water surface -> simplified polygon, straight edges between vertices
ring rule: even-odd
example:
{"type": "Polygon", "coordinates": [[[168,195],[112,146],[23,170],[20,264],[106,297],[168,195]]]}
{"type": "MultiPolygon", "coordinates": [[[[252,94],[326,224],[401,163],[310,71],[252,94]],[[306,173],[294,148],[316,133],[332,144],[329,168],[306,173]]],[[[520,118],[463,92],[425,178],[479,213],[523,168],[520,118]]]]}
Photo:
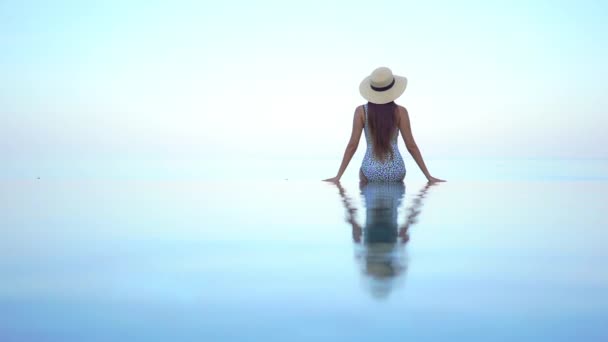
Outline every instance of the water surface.
{"type": "MultiPolygon", "coordinates": [[[[404,185],[360,187],[354,177],[346,178],[340,187],[292,174],[242,179],[179,177],[90,177],[5,177],[0,182],[2,228],[0,232],[0,335],[3,341],[245,341],[376,340],[381,338],[405,340],[461,341],[603,341],[608,339],[608,218],[608,181],[599,173],[578,172],[571,164],[562,178],[522,165],[502,174],[461,177],[463,170],[454,171],[451,181],[428,188],[412,167],[404,185]]],[[[446,179],[451,165],[447,161],[440,166],[446,179]]],[[[577,168],[597,170],[598,161],[577,168]]]]}

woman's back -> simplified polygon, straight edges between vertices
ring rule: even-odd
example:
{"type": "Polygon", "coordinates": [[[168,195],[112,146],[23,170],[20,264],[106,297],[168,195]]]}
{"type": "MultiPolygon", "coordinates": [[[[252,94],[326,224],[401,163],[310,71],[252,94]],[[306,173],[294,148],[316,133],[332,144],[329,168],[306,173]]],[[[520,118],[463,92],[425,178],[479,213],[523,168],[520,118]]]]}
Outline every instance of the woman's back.
{"type": "MultiPolygon", "coordinates": [[[[380,120],[373,122],[371,118],[372,114],[367,103],[363,105],[365,118],[364,131],[367,144],[366,152],[361,167],[361,171],[368,181],[373,182],[388,182],[401,181],[405,178],[406,171],[403,159],[398,149],[398,141],[399,131],[396,124],[396,120],[387,120],[389,123],[383,127],[380,120]],[[385,146],[384,154],[379,155],[383,150],[378,148],[377,144],[382,144],[382,141],[388,142],[388,146],[385,146]],[[387,136],[380,137],[376,134],[387,134],[387,136]]],[[[397,114],[388,114],[392,116],[397,114]]]]}

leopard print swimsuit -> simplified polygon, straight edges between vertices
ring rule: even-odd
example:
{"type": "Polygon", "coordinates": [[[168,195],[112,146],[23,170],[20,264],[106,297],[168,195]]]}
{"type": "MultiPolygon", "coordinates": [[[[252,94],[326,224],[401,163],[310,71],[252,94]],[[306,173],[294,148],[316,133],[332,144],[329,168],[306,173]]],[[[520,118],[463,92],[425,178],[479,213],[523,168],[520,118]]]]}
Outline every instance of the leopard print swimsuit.
{"type": "Polygon", "coordinates": [[[405,164],[398,149],[398,142],[399,130],[396,130],[391,140],[391,148],[393,153],[393,157],[388,156],[386,160],[383,162],[376,158],[373,152],[373,141],[368,122],[368,109],[367,104],[364,104],[365,122],[364,129],[367,145],[367,149],[361,167],[361,171],[369,182],[400,182],[404,179],[406,172],[405,164]]]}

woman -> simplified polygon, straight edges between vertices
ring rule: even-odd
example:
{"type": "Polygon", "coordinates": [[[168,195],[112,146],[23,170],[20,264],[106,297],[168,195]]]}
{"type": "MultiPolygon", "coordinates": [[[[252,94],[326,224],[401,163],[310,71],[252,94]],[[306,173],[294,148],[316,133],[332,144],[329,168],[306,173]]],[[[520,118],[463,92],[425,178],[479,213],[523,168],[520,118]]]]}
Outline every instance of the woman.
{"type": "Polygon", "coordinates": [[[359,176],[362,183],[373,182],[402,182],[406,174],[405,166],[397,146],[399,131],[403,137],[406,147],[427,179],[429,183],[442,182],[443,180],[431,176],[425,164],[419,149],[412,135],[408,113],[404,107],[398,105],[394,102],[405,90],[407,83],[407,77],[394,75],[390,69],[385,67],[379,67],[361,82],[359,90],[368,103],[358,107],[355,111],[351,136],[343,157],[340,167],[336,176],[324,181],[338,182],[345,171],[358,146],[362,130],[364,130],[367,144],[367,149],[359,172],[359,176]]]}

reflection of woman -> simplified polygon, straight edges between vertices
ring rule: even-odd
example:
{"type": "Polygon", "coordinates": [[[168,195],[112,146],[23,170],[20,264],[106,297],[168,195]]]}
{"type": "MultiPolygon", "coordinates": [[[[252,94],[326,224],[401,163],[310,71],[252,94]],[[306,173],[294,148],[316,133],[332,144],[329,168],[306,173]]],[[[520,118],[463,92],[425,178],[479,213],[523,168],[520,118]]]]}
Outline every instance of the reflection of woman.
{"type": "Polygon", "coordinates": [[[366,210],[366,216],[364,228],[356,220],[357,211],[345,190],[338,181],[336,184],[346,209],[347,214],[346,221],[351,224],[353,240],[361,248],[358,257],[361,263],[363,273],[367,275],[372,292],[375,296],[382,297],[388,295],[395,281],[407,269],[407,262],[404,251],[400,246],[409,240],[408,230],[417,220],[417,216],[421,213],[422,200],[431,184],[426,185],[413,200],[413,205],[406,212],[406,219],[402,225],[398,225],[398,210],[405,194],[405,186],[402,182],[360,183],[360,189],[363,197],[366,210]]]}
{"type": "Polygon", "coordinates": [[[361,251],[361,260],[363,271],[369,278],[369,284],[373,295],[381,298],[388,295],[397,277],[405,271],[407,263],[403,249],[399,248],[398,239],[399,241],[398,210],[405,193],[405,185],[401,182],[393,183],[370,183],[361,186],[361,194],[363,195],[366,212],[365,224],[362,231],[364,247],[361,251]]]}
{"type": "Polygon", "coordinates": [[[413,137],[407,110],[394,102],[405,90],[407,83],[407,78],[393,74],[389,68],[381,67],[375,70],[360,83],[360,94],[369,102],[356,108],[353,122],[351,135],[340,166],[336,176],[325,180],[335,182],[340,180],[355,152],[358,146],[362,131],[364,131],[367,144],[367,149],[359,172],[360,182],[402,182],[406,173],[405,165],[397,145],[399,133],[401,133],[407,149],[429,182],[438,182],[443,180],[431,176],[425,164],[420,151],[413,137]]]}

